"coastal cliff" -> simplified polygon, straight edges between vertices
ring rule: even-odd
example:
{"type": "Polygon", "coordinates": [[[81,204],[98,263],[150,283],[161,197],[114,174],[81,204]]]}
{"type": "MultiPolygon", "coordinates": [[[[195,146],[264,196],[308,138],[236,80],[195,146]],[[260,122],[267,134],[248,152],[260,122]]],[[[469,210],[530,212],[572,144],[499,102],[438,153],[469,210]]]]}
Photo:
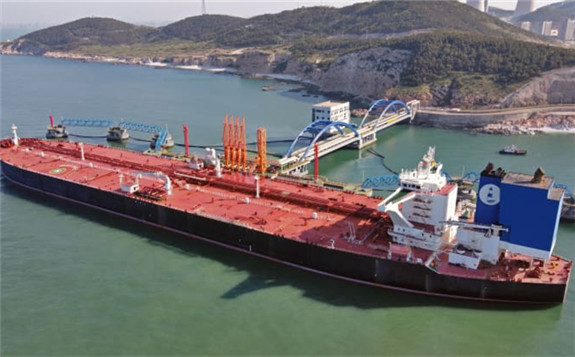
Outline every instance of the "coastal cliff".
{"type": "Polygon", "coordinates": [[[500,106],[504,108],[553,104],[575,103],[575,66],[568,68],[564,68],[547,73],[530,81],[520,88],[507,96],[502,100],[500,106]]]}

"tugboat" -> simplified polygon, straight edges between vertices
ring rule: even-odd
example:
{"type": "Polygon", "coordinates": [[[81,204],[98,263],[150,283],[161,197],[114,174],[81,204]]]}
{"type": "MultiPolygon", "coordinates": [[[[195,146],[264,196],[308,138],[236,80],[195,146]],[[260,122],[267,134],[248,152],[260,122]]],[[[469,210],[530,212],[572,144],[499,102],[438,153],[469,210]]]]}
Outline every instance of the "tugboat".
{"type": "Polygon", "coordinates": [[[106,138],[109,141],[121,141],[129,139],[130,135],[126,129],[118,126],[114,127],[110,127],[108,130],[106,138]]]}
{"type": "Polygon", "coordinates": [[[523,150],[516,147],[517,146],[513,144],[508,146],[507,146],[500,150],[499,152],[500,154],[515,155],[524,155],[528,152],[525,150],[523,150]]]}

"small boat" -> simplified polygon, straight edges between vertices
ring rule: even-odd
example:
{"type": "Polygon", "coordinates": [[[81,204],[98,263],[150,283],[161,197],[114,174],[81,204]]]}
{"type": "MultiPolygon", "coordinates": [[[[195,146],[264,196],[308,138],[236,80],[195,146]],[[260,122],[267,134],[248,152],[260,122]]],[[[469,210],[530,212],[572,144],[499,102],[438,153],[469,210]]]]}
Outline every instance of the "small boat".
{"type": "MultiPolygon", "coordinates": [[[[171,134],[167,132],[167,136],[163,145],[161,146],[164,148],[170,148],[175,146],[175,144],[171,134]]],[[[156,141],[158,140],[160,134],[158,133],[157,133],[152,136],[151,148],[154,149],[156,145],[156,141]]]]}
{"type": "Polygon", "coordinates": [[[528,152],[525,150],[523,150],[518,148],[513,144],[503,148],[503,149],[499,151],[500,154],[517,155],[524,155],[528,152]]]}
{"type": "Polygon", "coordinates": [[[126,129],[118,126],[114,127],[112,127],[108,128],[108,130],[106,138],[108,141],[121,141],[129,139],[130,135],[126,129]]]}
{"type": "Polygon", "coordinates": [[[64,126],[60,124],[59,125],[53,126],[49,126],[47,127],[46,138],[49,139],[64,139],[68,137],[68,133],[65,126],[64,126]]]}
{"type": "Polygon", "coordinates": [[[575,196],[565,196],[563,202],[561,214],[561,219],[565,221],[575,222],[575,196]]]}

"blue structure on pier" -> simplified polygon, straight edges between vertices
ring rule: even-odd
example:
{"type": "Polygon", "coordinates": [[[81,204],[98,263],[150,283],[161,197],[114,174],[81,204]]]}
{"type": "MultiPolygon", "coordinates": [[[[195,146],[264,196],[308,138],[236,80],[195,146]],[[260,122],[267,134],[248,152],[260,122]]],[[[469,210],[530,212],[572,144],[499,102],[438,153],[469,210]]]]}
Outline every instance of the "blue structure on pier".
{"type": "Polygon", "coordinates": [[[385,175],[383,176],[371,177],[364,180],[361,187],[365,189],[373,188],[377,189],[392,188],[399,186],[399,179],[398,175],[385,175]]]}
{"type": "Polygon", "coordinates": [[[130,121],[126,121],[122,120],[119,124],[119,126],[127,130],[151,133],[154,134],[158,134],[158,138],[157,138],[154,146],[154,150],[159,151],[161,150],[167,139],[168,135],[168,131],[164,129],[160,126],[151,124],[144,124],[130,121]]]}
{"type": "Polygon", "coordinates": [[[119,124],[119,126],[125,129],[135,131],[151,133],[161,133],[164,129],[160,126],[148,124],[144,124],[130,121],[126,121],[122,120],[119,124]]]}
{"type": "Polygon", "coordinates": [[[65,118],[61,120],[61,124],[65,126],[72,126],[95,127],[111,127],[113,124],[113,120],[109,119],[81,119],[69,118],[65,118]]]}

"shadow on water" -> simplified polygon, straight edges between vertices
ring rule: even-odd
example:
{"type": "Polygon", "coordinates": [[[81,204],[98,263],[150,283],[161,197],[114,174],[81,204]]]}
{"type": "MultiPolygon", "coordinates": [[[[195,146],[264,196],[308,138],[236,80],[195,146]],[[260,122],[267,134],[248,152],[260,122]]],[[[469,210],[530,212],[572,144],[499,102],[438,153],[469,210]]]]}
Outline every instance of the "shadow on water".
{"type": "Polygon", "coordinates": [[[235,299],[257,291],[288,285],[301,291],[303,297],[335,306],[351,306],[363,309],[434,306],[465,309],[513,311],[555,309],[559,317],[562,306],[549,305],[481,302],[437,297],[397,291],[353,283],[294,268],[230,250],[161,229],[144,225],[127,219],[123,219],[111,214],[87,207],[79,210],[77,205],[63,200],[46,200],[47,195],[37,194],[10,182],[3,178],[0,185],[0,193],[55,209],[65,214],[73,215],[115,229],[125,231],[138,236],[153,245],[157,245],[174,252],[188,256],[199,256],[216,261],[235,270],[249,273],[247,278],[223,294],[222,299],[235,299]]]}

